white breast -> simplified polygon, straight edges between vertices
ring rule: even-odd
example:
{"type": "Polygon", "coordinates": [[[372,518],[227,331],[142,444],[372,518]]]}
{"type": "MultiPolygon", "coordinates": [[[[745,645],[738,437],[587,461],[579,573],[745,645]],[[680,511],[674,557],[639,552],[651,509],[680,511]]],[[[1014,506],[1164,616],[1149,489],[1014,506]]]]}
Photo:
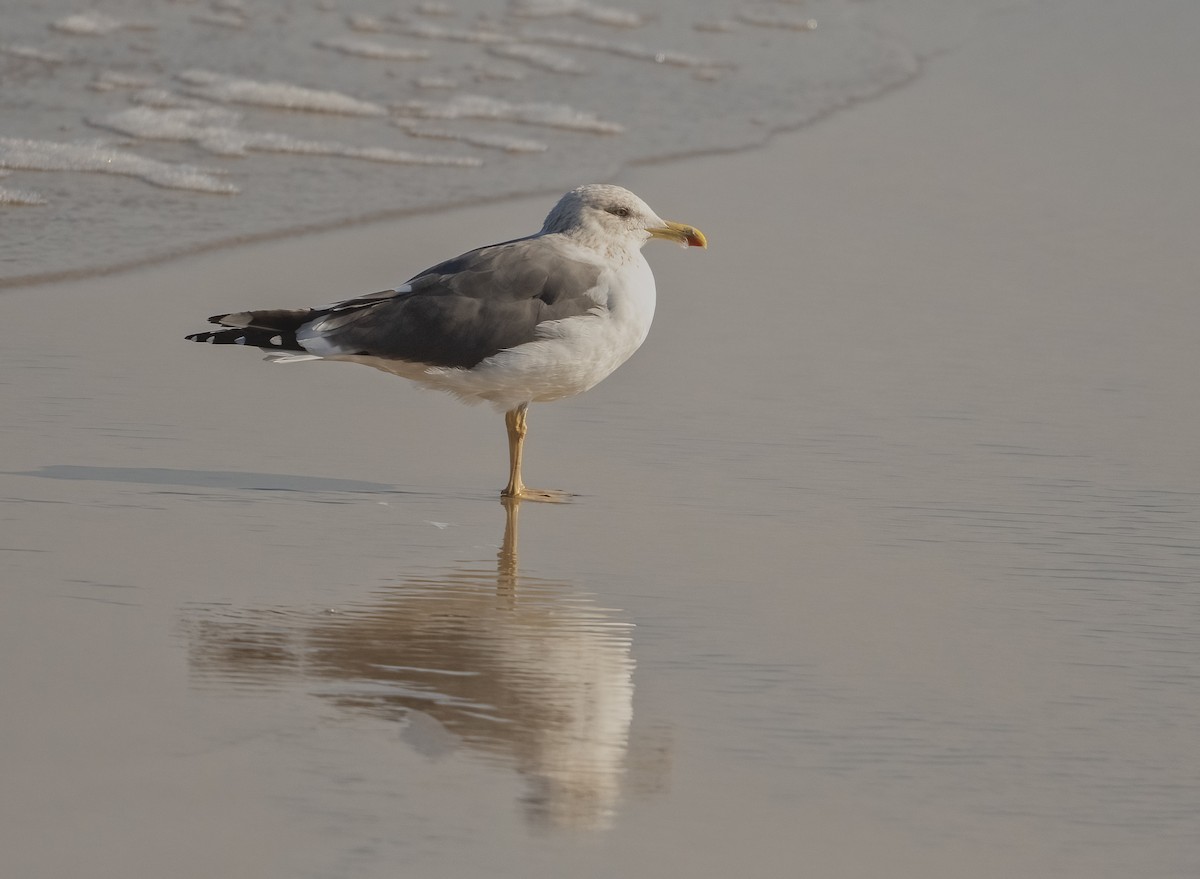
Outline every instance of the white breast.
{"type": "Polygon", "coordinates": [[[628,359],[646,338],[653,318],[656,298],[655,283],[649,266],[640,252],[636,250],[607,283],[607,298],[589,315],[550,322],[539,326],[539,340],[499,352],[470,369],[431,368],[416,376],[409,372],[405,375],[429,386],[451,392],[466,400],[489,401],[504,411],[525,402],[546,402],[575,395],[592,388],[628,359]]]}

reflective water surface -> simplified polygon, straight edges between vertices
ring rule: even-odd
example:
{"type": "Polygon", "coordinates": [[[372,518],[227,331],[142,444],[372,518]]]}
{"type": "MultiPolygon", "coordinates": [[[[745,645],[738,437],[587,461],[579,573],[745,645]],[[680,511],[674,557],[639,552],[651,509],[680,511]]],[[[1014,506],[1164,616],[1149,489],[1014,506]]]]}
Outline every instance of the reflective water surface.
{"type": "Polygon", "coordinates": [[[514,769],[528,781],[521,799],[530,822],[585,830],[608,827],[619,798],[633,708],[633,668],[630,624],[568,585],[520,576],[518,563],[519,502],[506,502],[504,533],[495,571],[467,568],[421,579],[403,578],[367,602],[331,610],[306,612],[292,608],[238,609],[225,606],[190,608],[185,617],[190,665],[200,686],[297,687],[347,712],[362,712],[400,723],[401,737],[418,752],[437,757],[464,746],[514,769]]]}
{"type": "MultiPolygon", "coordinates": [[[[367,292],[469,246],[537,227],[546,199],[521,200],[212,254],[148,270],[0,294],[0,859],[5,877],[346,879],[573,876],[1191,879],[1200,873],[1200,540],[1198,216],[1197,122],[1179,82],[1196,80],[1197,4],[1066,0],[1014,5],[971,31],[966,50],[933,58],[912,85],[749,154],[639,168],[617,180],[710,236],[705,254],[651,250],[660,308],[645,348],[583,398],[532,409],[525,465],[531,483],[576,493],[569,504],[499,504],[507,463],[502,418],[351,365],[264,365],[254,353],[184,343],[204,316],[227,308],[289,306],[367,292]]],[[[911,45],[928,45],[916,23],[951,28],[963,4],[869,4],[877,15],[937,6],[938,17],[891,17],[911,45]]],[[[768,4],[772,14],[803,12],[805,4],[768,4]]]]}

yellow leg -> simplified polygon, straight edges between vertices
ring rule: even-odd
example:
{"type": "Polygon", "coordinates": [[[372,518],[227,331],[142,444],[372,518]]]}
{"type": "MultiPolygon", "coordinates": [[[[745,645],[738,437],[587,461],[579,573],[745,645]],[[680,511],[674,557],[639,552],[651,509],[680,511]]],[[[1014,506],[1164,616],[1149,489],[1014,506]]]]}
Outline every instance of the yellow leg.
{"type": "Polygon", "coordinates": [[[510,465],[510,477],[507,485],[502,493],[502,497],[515,498],[521,498],[526,490],[521,478],[521,468],[523,452],[523,444],[527,431],[526,417],[529,404],[521,404],[516,408],[505,413],[505,418],[508,438],[510,465]]]}
{"type": "Polygon", "coordinates": [[[527,418],[528,404],[526,403],[506,412],[505,418],[509,442],[510,476],[508,484],[502,492],[502,498],[550,502],[563,502],[569,499],[570,495],[563,491],[530,489],[525,486],[521,477],[521,470],[524,440],[527,433],[527,418]]]}

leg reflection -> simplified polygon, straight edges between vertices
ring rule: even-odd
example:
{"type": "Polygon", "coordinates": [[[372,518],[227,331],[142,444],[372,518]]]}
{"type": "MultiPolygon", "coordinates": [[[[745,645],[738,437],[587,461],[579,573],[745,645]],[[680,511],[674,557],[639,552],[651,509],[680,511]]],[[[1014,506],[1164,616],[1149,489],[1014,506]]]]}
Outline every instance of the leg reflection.
{"type": "Polygon", "coordinates": [[[505,510],[505,525],[501,547],[498,553],[497,582],[499,593],[515,599],[519,564],[519,515],[521,499],[516,497],[502,497],[501,503],[505,510]]]}

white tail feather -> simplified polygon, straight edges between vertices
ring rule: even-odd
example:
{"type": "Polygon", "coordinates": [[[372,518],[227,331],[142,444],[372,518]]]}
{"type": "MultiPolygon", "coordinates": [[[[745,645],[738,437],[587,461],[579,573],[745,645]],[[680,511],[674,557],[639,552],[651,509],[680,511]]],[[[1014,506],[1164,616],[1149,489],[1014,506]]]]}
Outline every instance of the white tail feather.
{"type": "Polygon", "coordinates": [[[263,360],[274,363],[291,363],[325,359],[318,355],[311,354],[291,353],[273,353],[265,356],[263,360]]]}

